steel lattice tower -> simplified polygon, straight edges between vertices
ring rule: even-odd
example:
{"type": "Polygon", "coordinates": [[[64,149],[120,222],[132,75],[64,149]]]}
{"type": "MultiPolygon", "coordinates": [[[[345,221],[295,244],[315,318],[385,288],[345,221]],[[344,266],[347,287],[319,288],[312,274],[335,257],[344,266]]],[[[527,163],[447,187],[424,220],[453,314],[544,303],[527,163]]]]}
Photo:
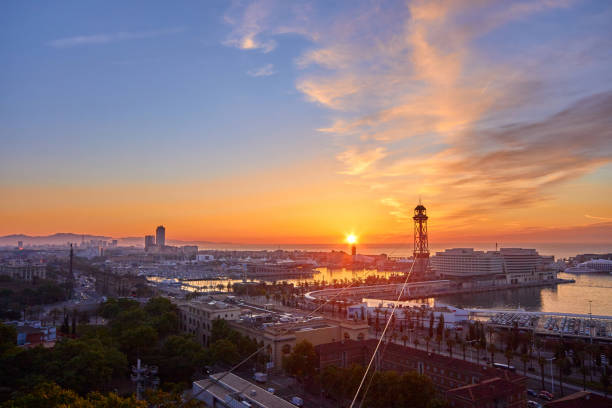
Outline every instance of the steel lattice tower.
{"type": "Polygon", "coordinates": [[[415,206],[413,219],[414,221],[414,260],[415,264],[413,270],[417,276],[422,276],[425,274],[429,256],[427,223],[428,217],[426,213],[426,209],[419,200],[419,205],[415,206]]]}

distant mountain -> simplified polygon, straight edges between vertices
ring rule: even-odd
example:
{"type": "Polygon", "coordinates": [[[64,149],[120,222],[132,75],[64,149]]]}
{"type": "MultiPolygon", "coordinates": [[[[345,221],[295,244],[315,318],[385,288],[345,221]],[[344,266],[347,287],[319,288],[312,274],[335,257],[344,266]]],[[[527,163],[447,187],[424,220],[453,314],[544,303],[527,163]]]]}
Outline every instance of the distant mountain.
{"type": "MultiPolygon", "coordinates": [[[[107,236],[103,236],[86,234],[64,233],[55,233],[55,234],[43,236],[33,236],[22,234],[13,234],[0,237],[0,246],[17,246],[18,241],[22,241],[24,245],[62,245],[68,242],[75,243],[79,243],[83,241],[88,242],[91,240],[102,240],[109,241],[113,239],[117,239],[120,246],[144,246],[144,235],[141,237],[125,237],[115,238],[107,236]]],[[[183,245],[234,245],[233,243],[227,242],[197,241],[167,240],[168,245],[182,246],[183,245]]]]}
{"type": "Polygon", "coordinates": [[[24,245],[57,245],[64,244],[68,242],[78,243],[83,240],[87,241],[94,240],[111,240],[112,237],[85,234],[65,233],[55,233],[55,234],[44,236],[31,236],[23,234],[13,234],[0,237],[0,245],[4,246],[7,245],[17,245],[18,241],[23,241],[24,245]]]}

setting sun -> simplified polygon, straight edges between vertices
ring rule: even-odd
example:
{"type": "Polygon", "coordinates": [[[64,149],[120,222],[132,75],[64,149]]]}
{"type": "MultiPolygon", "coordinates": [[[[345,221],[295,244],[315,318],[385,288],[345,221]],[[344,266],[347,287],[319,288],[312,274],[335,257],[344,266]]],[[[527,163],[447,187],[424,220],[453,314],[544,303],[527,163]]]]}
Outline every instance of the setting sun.
{"type": "Polygon", "coordinates": [[[353,243],[354,245],[357,241],[357,236],[353,234],[349,234],[346,238],[346,242],[352,245],[353,243]]]}

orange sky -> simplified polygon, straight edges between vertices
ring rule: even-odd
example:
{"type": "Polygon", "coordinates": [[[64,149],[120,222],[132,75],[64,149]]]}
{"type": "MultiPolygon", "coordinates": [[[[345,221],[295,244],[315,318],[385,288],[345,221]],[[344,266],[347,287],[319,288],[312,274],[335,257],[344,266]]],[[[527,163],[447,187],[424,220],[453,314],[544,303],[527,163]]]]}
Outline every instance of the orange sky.
{"type": "Polygon", "coordinates": [[[552,0],[543,2],[424,1],[340,4],[321,2],[302,7],[280,0],[253,0],[222,9],[204,2],[187,11],[156,7],[135,12],[122,2],[109,6],[109,13],[62,13],[44,6],[35,17],[15,2],[6,42],[0,43],[2,89],[8,95],[0,110],[0,235],[19,233],[38,235],[67,232],[123,237],[150,234],[159,223],[167,227],[168,239],[266,243],[338,243],[351,231],[367,243],[411,241],[413,208],[421,198],[428,209],[432,242],[510,241],[557,242],[612,242],[612,72],[609,55],[611,5],[605,2],[552,0]],[[171,14],[176,25],[152,27],[171,14]],[[85,31],[90,22],[100,33],[85,31]],[[111,16],[130,16],[125,22],[111,16]]]}

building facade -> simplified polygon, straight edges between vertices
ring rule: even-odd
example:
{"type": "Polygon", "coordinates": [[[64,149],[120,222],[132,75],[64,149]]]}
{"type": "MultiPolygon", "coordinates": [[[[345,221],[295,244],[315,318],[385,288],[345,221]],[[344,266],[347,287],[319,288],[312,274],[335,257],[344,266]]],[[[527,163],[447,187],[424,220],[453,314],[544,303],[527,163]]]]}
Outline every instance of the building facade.
{"type": "Polygon", "coordinates": [[[145,251],[148,251],[155,247],[155,237],[152,235],[146,235],[145,238],[145,251]]]}
{"type": "Polygon", "coordinates": [[[156,232],[156,245],[162,248],[165,246],[165,226],[161,225],[157,227],[156,232]]]}
{"type": "Polygon", "coordinates": [[[18,260],[14,260],[6,263],[0,264],[0,275],[5,275],[17,280],[27,281],[30,282],[35,279],[46,279],[46,264],[42,263],[18,260]]]}
{"type": "Polygon", "coordinates": [[[203,301],[191,301],[178,304],[180,315],[180,329],[184,332],[194,335],[197,341],[204,346],[209,346],[213,322],[217,319],[223,319],[227,321],[239,320],[242,309],[224,302],[216,301],[205,302],[203,301]]]}
{"type": "Polygon", "coordinates": [[[471,248],[455,248],[448,249],[443,252],[437,252],[435,256],[431,259],[432,264],[437,274],[443,278],[455,278],[481,276],[489,276],[497,274],[502,274],[504,271],[504,260],[501,254],[495,251],[476,251],[471,248]]]}

